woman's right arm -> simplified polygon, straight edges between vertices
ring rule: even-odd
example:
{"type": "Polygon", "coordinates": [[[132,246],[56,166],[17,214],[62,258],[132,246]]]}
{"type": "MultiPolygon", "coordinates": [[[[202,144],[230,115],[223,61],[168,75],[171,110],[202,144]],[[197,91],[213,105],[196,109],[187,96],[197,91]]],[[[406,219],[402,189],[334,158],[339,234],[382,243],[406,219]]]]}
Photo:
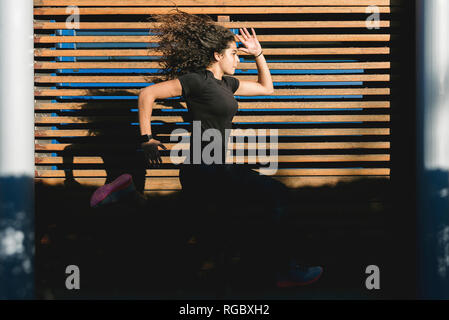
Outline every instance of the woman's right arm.
{"type": "MultiPolygon", "coordinates": [[[[156,99],[161,99],[178,96],[182,95],[182,87],[180,82],[178,79],[174,79],[158,83],[140,90],[138,101],[138,107],[140,131],[141,135],[152,134],[151,127],[151,118],[153,106],[156,99]]],[[[153,138],[150,141],[142,143],[142,148],[146,157],[151,165],[162,163],[158,148],[160,145],[163,149],[167,149],[161,142],[153,138]]]]}
{"type": "Polygon", "coordinates": [[[151,117],[153,105],[156,99],[163,99],[182,95],[182,89],[180,81],[178,79],[174,79],[158,83],[147,87],[141,90],[139,94],[138,103],[139,121],[140,127],[140,131],[141,135],[147,134],[151,134],[151,117]]]}

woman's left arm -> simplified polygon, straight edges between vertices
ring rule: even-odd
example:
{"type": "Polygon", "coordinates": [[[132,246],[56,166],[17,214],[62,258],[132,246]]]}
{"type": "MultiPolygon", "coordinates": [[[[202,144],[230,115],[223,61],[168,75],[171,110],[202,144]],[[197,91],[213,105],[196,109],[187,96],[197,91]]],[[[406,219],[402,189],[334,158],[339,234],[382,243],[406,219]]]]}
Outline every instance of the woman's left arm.
{"type": "Polygon", "coordinates": [[[272,94],[274,91],[271,75],[260,44],[253,28],[251,28],[253,34],[251,36],[245,28],[240,29],[241,36],[236,35],[245,47],[246,48],[238,48],[242,51],[249,54],[254,55],[258,71],[258,82],[250,81],[240,81],[240,84],[238,88],[234,93],[234,95],[250,96],[267,95],[272,94]]]}

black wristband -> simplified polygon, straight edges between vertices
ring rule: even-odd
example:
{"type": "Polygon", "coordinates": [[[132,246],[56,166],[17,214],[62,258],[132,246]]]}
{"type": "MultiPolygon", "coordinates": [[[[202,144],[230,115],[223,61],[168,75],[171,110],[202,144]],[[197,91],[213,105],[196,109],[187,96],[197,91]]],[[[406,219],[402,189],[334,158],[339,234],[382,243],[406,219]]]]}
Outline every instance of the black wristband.
{"type": "Polygon", "coordinates": [[[150,141],[150,140],[154,138],[153,137],[150,133],[150,135],[146,134],[145,135],[141,135],[140,138],[140,142],[142,143],[150,141]]]}
{"type": "Polygon", "coordinates": [[[262,49],[261,53],[254,57],[256,58],[260,56],[263,52],[263,51],[262,49]]]}

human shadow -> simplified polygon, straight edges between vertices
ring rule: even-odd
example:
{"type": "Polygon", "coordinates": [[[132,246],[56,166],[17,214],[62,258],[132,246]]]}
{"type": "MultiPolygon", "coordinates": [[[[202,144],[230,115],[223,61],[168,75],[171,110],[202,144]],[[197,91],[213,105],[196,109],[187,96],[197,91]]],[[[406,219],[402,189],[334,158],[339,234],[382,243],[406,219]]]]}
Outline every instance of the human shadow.
{"type": "MultiPolygon", "coordinates": [[[[75,110],[57,112],[58,116],[70,115],[77,123],[64,125],[64,129],[81,129],[86,130],[86,135],[82,137],[62,137],[57,139],[59,143],[67,144],[61,152],[63,162],[62,167],[65,174],[64,184],[68,187],[80,187],[79,177],[87,178],[103,177],[102,173],[97,170],[104,170],[106,179],[104,184],[108,184],[124,173],[131,174],[137,191],[143,193],[145,189],[146,171],[149,167],[140,146],[140,135],[138,123],[137,101],[128,99],[102,100],[84,100],[79,108],[75,110]],[[74,159],[81,156],[86,157],[95,157],[88,163],[80,163],[74,159]],[[83,174],[83,170],[89,170],[87,174],[83,174]]],[[[109,96],[131,96],[132,92],[125,90],[113,90],[89,89],[88,96],[95,96],[105,98],[109,96]]],[[[172,124],[162,121],[158,121],[161,125],[153,126],[153,134],[164,143],[168,138],[168,133],[174,128],[172,124]],[[165,135],[159,137],[159,133],[165,135]]],[[[165,101],[156,103],[164,108],[180,109],[185,108],[177,101],[165,101]]],[[[162,115],[161,109],[153,109],[153,115],[162,115]]],[[[171,164],[162,164],[161,168],[171,168],[171,164]]],[[[161,151],[162,155],[167,152],[161,151]]]]}

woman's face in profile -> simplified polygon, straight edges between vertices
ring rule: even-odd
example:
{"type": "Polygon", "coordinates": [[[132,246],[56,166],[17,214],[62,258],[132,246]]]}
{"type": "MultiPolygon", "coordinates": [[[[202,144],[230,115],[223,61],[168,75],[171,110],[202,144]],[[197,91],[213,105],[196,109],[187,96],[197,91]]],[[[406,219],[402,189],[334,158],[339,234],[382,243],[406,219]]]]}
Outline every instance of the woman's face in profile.
{"type": "Polygon", "coordinates": [[[225,49],[221,59],[219,63],[224,74],[230,74],[230,75],[234,74],[235,70],[237,67],[239,62],[239,58],[237,52],[238,51],[237,46],[235,41],[229,43],[229,48],[225,49]]]}

